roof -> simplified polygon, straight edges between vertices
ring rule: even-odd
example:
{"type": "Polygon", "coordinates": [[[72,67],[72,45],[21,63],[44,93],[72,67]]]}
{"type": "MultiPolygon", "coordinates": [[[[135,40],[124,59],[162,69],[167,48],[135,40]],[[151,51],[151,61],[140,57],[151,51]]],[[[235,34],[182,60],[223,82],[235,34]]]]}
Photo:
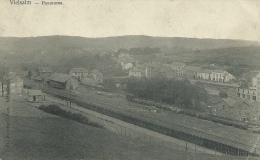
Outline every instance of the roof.
{"type": "Polygon", "coordinates": [[[52,70],[48,67],[39,67],[37,68],[38,72],[52,72],[52,70]]]}
{"type": "Polygon", "coordinates": [[[90,72],[94,73],[102,73],[102,72],[96,69],[95,69],[90,72]]]}
{"type": "Polygon", "coordinates": [[[229,98],[224,98],[220,101],[223,101],[229,105],[229,106],[233,106],[236,102],[236,100],[229,98]]]}
{"type": "Polygon", "coordinates": [[[40,90],[28,90],[28,94],[31,95],[42,95],[42,91],[40,90]]]}
{"type": "Polygon", "coordinates": [[[195,70],[193,71],[201,69],[203,67],[193,66],[186,66],[185,65],[184,70],[195,70]]]}
{"type": "Polygon", "coordinates": [[[239,87],[239,88],[244,89],[249,89],[249,88],[248,84],[244,83],[242,83],[239,87]]]}
{"type": "Polygon", "coordinates": [[[84,68],[73,68],[69,71],[76,72],[88,72],[88,69],[84,68]]]}
{"type": "Polygon", "coordinates": [[[212,70],[213,72],[220,73],[225,73],[225,71],[223,70],[212,70]]]}
{"type": "Polygon", "coordinates": [[[5,77],[4,79],[6,80],[10,80],[16,76],[20,76],[18,77],[22,78],[21,75],[15,72],[9,72],[5,77]]]}
{"type": "Polygon", "coordinates": [[[60,82],[64,83],[65,82],[71,78],[75,78],[73,76],[65,74],[59,73],[55,73],[51,75],[48,79],[53,81],[60,82]]]}
{"type": "Polygon", "coordinates": [[[212,70],[206,69],[199,69],[198,72],[201,73],[209,73],[209,74],[213,72],[212,70]]]}

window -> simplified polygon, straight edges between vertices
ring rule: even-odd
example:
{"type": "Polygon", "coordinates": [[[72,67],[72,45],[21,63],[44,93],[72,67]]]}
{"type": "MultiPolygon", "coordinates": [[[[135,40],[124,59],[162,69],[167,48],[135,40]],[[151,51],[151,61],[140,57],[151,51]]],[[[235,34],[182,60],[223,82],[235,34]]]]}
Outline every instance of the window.
{"type": "Polygon", "coordinates": [[[225,109],[225,105],[224,104],[222,109],[224,110],[225,109]]]}

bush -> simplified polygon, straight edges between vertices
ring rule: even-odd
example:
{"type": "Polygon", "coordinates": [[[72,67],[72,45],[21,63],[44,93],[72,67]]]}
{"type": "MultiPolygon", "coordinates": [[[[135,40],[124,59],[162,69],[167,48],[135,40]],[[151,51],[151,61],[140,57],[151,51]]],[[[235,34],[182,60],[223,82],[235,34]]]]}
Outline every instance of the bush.
{"type": "Polygon", "coordinates": [[[85,124],[96,127],[101,128],[102,128],[104,127],[96,123],[89,121],[89,119],[78,113],[72,113],[68,111],[61,109],[59,106],[55,105],[50,105],[46,106],[42,105],[37,109],[43,110],[45,112],[53,114],[61,117],[64,118],[79,122],[80,123],[85,124]]]}

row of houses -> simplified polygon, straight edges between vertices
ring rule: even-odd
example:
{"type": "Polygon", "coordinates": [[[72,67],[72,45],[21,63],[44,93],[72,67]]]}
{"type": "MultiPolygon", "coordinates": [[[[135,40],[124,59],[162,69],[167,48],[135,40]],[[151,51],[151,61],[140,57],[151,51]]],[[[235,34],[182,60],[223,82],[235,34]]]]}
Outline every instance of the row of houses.
{"type": "Polygon", "coordinates": [[[208,80],[211,81],[224,82],[224,83],[232,81],[236,79],[233,75],[224,70],[214,69],[206,69],[199,66],[189,66],[184,64],[186,63],[174,62],[171,65],[173,70],[175,70],[177,74],[177,76],[189,78],[194,79],[208,80]]]}
{"type": "Polygon", "coordinates": [[[54,72],[48,67],[38,67],[31,77],[32,80],[36,82],[45,83],[55,88],[62,89],[74,89],[78,87],[78,82],[83,83],[85,84],[94,86],[103,83],[103,73],[98,70],[94,70],[90,71],[88,69],[84,68],[72,68],[69,73],[70,74],[66,74],[54,72]]]}
{"type": "Polygon", "coordinates": [[[236,79],[233,75],[224,70],[210,69],[203,69],[202,67],[196,66],[187,66],[183,63],[177,62],[175,62],[170,65],[166,64],[162,64],[154,62],[149,62],[151,63],[147,63],[142,66],[132,67],[129,72],[129,77],[133,76],[136,77],[145,77],[150,78],[154,77],[158,75],[158,73],[169,78],[179,76],[179,77],[183,77],[193,79],[205,80],[212,81],[225,82],[223,83],[229,82],[236,79]]]}

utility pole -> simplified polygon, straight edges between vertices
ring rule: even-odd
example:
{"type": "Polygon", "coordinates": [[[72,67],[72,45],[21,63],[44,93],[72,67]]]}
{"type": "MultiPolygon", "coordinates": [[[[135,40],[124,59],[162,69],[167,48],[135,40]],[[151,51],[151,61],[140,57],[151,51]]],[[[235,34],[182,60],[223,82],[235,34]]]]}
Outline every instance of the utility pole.
{"type": "Polygon", "coordinates": [[[70,98],[69,96],[70,100],[70,108],[71,106],[71,88],[72,90],[71,82],[71,77],[70,80],[70,88],[69,86],[70,92],[70,98]]]}

